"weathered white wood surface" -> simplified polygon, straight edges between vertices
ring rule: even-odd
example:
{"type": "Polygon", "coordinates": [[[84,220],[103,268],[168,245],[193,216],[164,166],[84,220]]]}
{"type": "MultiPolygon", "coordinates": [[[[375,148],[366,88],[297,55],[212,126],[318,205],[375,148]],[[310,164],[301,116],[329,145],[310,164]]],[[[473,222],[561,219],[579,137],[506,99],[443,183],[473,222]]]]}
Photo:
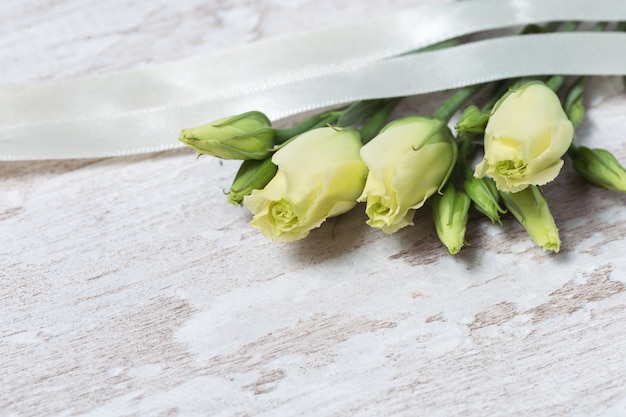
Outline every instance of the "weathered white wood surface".
{"type": "MultiPolygon", "coordinates": [[[[562,253],[544,255],[509,217],[499,228],[476,216],[467,230],[471,246],[455,257],[448,256],[435,237],[427,208],[416,215],[416,225],[389,237],[365,226],[362,208],[324,225],[305,240],[291,245],[270,243],[248,226],[248,213],[230,206],[222,195],[237,167],[182,150],[122,159],[0,163],[0,416],[119,416],[206,415],[231,416],[383,416],[448,415],[617,416],[626,414],[626,258],[626,196],[587,187],[566,167],[561,177],[545,189],[563,238],[562,253]]],[[[202,54],[267,37],[327,26],[425,1],[244,0],[204,1],[51,0],[12,1],[0,3],[0,83],[17,83],[102,72],[202,54]]],[[[616,82],[598,83],[588,119],[578,132],[581,143],[607,147],[626,162],[626,96],[616,82]]],[[[411,99],[402,111],[429,112],[443,95],[411,99]]]]}

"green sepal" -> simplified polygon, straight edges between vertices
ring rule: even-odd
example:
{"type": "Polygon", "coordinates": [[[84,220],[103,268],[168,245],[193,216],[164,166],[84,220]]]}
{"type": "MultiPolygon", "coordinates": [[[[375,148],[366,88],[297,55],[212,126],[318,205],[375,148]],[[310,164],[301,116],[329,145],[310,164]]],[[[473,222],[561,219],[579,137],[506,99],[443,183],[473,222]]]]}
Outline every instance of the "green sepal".
{"type": "Polygon", "coordinates": [[[228,196],[228,201],[233,204],[239,206],[242,202],[245,196],[250,195],[253,190],[264,188],[273,178],[277,171],[278,167],[273,163],[269,157],[263,160],[247,160],[242,163],[231,186],[228,196]]]}
{"type": "Polygon", "coordinates": [[[433,219],[438,236],[440,240],[448,250],[450,254],[457,254],[466,243],[465,236],[469,209],[471,200],[465,193],[457,191],[452,184],[448,184],[442,194],[434,194],[431,200],[433,219]]]}
{"type": "Polygon", "coordinates": [[[459,120],[455,126],[455,129],[459,135],[465,134],[466,135],[479,135],[484,134],[486,126],[490,116],[490,113],[481,111],[476,105],[469,105],[463,112],[459,120]]]}
{"type": "Polygon", "coordinates": [[[525,189],[516,193],[500,192],[503,201],[508,209],[525,229],[535,244],[539,245],[545,251],[559,252],[561,243],[557,228],[553,217],[550,211],[545,197],[540,187],[532,185],[525,189]]]}
{"type": "Polygon", "coordinates": [[[500,215],[506,213],[506,210],[502,208],[499,202],[499,194],[495,183],[492,179],[487,177],[479,178],[469,175],[464,182],[465,191],[473,202],[476,209],[485,215],[494,223],[501,223],[500,215]]]}
{"type": "Polygon", "coordinates": [[[573,158],[573,168],[581,177],[591,184],[595,186],[626,193],[626,170],[619,162],[612,153],[603,149],[591,149],[583,146],[572,148],[570,153],[573,158]]]}

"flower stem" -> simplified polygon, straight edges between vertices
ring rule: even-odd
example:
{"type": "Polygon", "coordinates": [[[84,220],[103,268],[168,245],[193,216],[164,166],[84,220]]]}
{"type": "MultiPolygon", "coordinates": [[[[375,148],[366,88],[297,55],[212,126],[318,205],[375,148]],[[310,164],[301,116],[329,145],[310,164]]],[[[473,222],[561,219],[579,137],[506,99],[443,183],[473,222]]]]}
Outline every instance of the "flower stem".
{"type": "Polygon", "coordinates": [[[583,102],[583,94],[586,86],[590,78],[589,76],[582,76],[577,78],[573,84],[570,87],[566,94],[564,102],[564,109],[568,117],[573,124],[574,128],[578,127],[582,121],[584,116],[585,110],[583,102]]]}
{"type": "Polygon", "coordinates": [[[549,78],[549,79],[545,81],[546,86],[547,86],[556,93],[561,88],[565,81],[565,77],[560,75],[554,75],[549,78]]]}
{"type": "Polygon", "coordinates": [[[458,110],[463,105],[485,86],[485,84],[475,84],[463,88],[459,90],[451,96],[434,112],[433,117],[447,123],[458,110]]]}
{"type": "Polygon", "coordinates": [[[275,143],[279,145],[284,143],[290,139],[307,131],[330,124],[336,123],[344,112],[340,110],[338,111],[333,111],[313,116],[290,128],[282,129],[276,129],[275,139],[275,143]]]}
{"type": "Polygon", "coordinates": [[[490,113],[495,105],[498,101],[511,87],[516,81],[511,79],[507,80],[504,80],[497,84],[494,89],[494,92],[488,102],[487,101],[480,110],[486,113],[490,113]]]}
{"type": "Polygon", "coordinates": [[[386,105],[387,101],[386,99],[375,99],[371,100],[363,100],[354,102],[347,108],[341,112],[341,116],[336,123],[337,127],[348,127],[356,125],[372,117],[386,105]]]}
{"type": "MultiPolygon", "coordinates": [[[[617,31],[626,31],[626,22],[620,22],[617,27],[617,31]]],[[[625,76],[622,78],[624,86],[626,87],[626,76],[625,76]]]]}
{"type": "Polygon", "coordinates": [[[375,114],[371,118],[363,127],[360,131],[361,138],[361,142],[365,144],[375,137],[386,124],[388,118],[401,100],[403,98],[392,98],[375,114]]]}

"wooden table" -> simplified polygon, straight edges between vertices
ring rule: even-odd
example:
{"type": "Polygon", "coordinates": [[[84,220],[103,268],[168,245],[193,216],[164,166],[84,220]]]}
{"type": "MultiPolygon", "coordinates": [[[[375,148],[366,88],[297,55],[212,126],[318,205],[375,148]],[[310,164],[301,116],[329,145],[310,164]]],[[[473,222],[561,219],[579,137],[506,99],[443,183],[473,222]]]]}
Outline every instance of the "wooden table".
{"type": "MultiPolygon", "coordinates": [[[[454,258],[437,242],[428,207],[418,212],[414,226],[389,236],[366,226],[362,207],[326,223],[305,240],[292,244],[271,243],[247,225],[249,213],[229,205],[221,192],[229,186],[238,164],[207,158],[196,159],[187,149],[131,157],[57,161],[0,163],[0,416],[153,416],[176,415],[248,416],[453,416],[616,416],[626,414],[626,256],[626,196],[586,186],[566,164],[561,176],[545,189],[563,241],[560,254],[542,253],[510,216],[499,227],[473,213],[467,235],[470,245],[454,258]]],[[[11,0],[0,5],[0,83],[24,83],[120,70],[209,53],[264,38],[339,24],[427,1],[303,0],[284,2],[272,0],[179,1],[11,0]]],[[[626,98],[617,79],[602,79],[591,90],[588,117],[576,135],[579,143],[607,148],[626,162],[626,98]]],[[[446,95],[442,93],[407,100],[399,112],[429,113],[446,95]]]]}

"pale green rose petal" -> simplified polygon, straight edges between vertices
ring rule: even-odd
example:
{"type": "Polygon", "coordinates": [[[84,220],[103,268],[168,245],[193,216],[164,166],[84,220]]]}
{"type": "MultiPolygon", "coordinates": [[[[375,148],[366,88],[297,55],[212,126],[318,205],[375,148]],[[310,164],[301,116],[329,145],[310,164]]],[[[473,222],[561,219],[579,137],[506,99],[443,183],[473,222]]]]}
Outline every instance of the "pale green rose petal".
{"type": "Polygon", "coordinates": [[[338,130],[329,127],[312,130],[298,137],[292,143],[276,152],[272,159],[275,164],[280,166],[282,170],[290,175],[308,173],[312,175],[322,173],[327,169],[327,164],[321,163],[318,157],[322,157],[330,163],[352,159],[360,160],[360,153],[361,145],[358,132],[351,129],[344,129],[338,130]],[[297,146],[290,145],[297,142],[297,146]],[[332,153],[327,151],[332,148],[332,153]]]}
{"type": "Polygon", "coordinates": [[[305,204],[312,204],[317,195],[317,187],[309,187],[311,183],[320,184],[325,177],[328,166],[338,161],[360,160],[360,151],[361,145],[358,132],[349,129],[337,130],[329,127],[316,129],[298,137],[290,144],[281,149],[273,156],[272,160],[290,179],[287,185],[287,198],[291,201],[295,201],[305,204]],[[291,145],[297,142],[297,147],[291,145]]]}
{"type": "Polygon", "coordinates": [[[518,192],[531,185],[542,185],[553,180],[558,174],[563,163],[560,159],[570,146],[573,136],[573,127],[562,108],[559,100],[555,93],[542,83],[531,83],[506,95],[496,106],[488,122],[485,133],[485,157],[476,167],[474,175],[479,178],[488,175],[494,179],[498,190],[509,192],[518,192]]]}
{"type": "Polygon", "coordinates": [[[334,203],[328,214],[327,218],[335,217],[345,213],[349,211],[356,205],[356,201],[339,201],[334,203]]]}
{"type": "Polygon", "coordinates": [[[309,223],[302,223],[298,217],[294,215],[294,226],[288,229],[282,229],[274,240],[284,242],[290,242],[302,239],[309,235],[310,231],[320,226],[327,219],[324,217],[315,219],[309,223]]]}
{"type": "Polygon", "coordinates": [[[417,116],[410,116],[391,123],[381,131],[379,135],[362,148],[361,155],[369,170],[363,194],[359,197],[359,201],[367,201],[366,212],[369,218],[367,223],[388,233],[393,233],[403,227],[411,224],[415,209],[423,205],[425,200],[439,189],[456,155],[450,132],[439,120],[417,116]]]}
{"type": "Polygon", "coordinates": [[[384,128],[381,133],[361,149],[361,157],[368,167],[369,171],[365,187],[359,201],[367,201],[366,212],[369,218],[367,223],[374,227],[380,228],[389,233],[395,232],[399,228],[394,223],[400,222],[404,216],[397,218],[398,207],[396,201],[396,194],[395,189],[391,184],[393,180],[395,169],[394,164],[388,162],[397,160],[411,150],[413,145],[418,146],[421,142],[414,132],[423,133],[422,137],[426,135],[429,130],[427,125],[420,125],[415,128],[409,125],[419,118],[408,117],[391,123],[384,128]],[[392,141],[394,146],[389,146],[392,141]]]}
{"type": "Polygon", "coordinates": [[[564,163],[561,159],[554,163],[554,164],[539,171],[537,173],[517,182],[513,178],[510,183],[514,185],[518,184],[526,189],[527,184],[538,185],[544,185],[553,180],[559,173],[564,163]]]}
{"type": "Polygon", "coordinates": [[[520,155],[520,144],[518,140],[504,136],[491,139],[491,144],[489,148],[489,152],[484,156],[494,165],[499,161],[506,161],[510,160],[513,161],[522,159],[522,155],[520,155]]]}
{"type": "Polygon", "coordinates": [[[311,222],[315,222],[320,218],[325,218],[341,214],[350,209],[356,205],[356,201],[363,188],[366,174],[366,167],[362,161],[358,160],[356,161],[348,161],[341,163],[336,163],[328,167],[326,171],[322,186],[317,192],[315,198],[311,204],[306,201],[300,201],[294,204],[294,211],[298,214],[301,224],[305,225],[311,222]],[[346,207],[352,205],[347,209],[341,212],[339,207],[346,207]]]}
{"type": "Polygon", "coordinates": [[[551,139],[550,144],[546,150],[528,163],[528,172],[535,172],[553,165],[555,160],[561,158],[568,150],[574,133],[573,126],[569,121],[560,121],[554,125],[551,134],[551,139]]]}
{"type": "Polygon", "coordinates": [[[371,225],[381,229],[385,233],[392,234],[404,227],[413,225],[413,219],[415,212],[414,208],[409,210],[407,210],[404,216],[400,218],[395,218],[393,223],[391,224],[382,223],[380,226],[375,226],[373,222],[372,223],[368,222],[371,225]]]}
{"type": "Polygon", "coordinates": [[[540,83],[532,83],[513,92],[496,108],[490,118],[485,131],[488,137],[492,132],[495,137],[505,137],[514,138],[521,144],[520,153],[526,157],[531,158],[537,157],[549,144],[543,140],[537,140],[537,138],[544,138],[554,122],[560,120],[567,120],[558,98],[551,89],[540,83]]]}
{"type": "Polygon", "coordinates": [[[286,178],[282,172],[278,171],[276,175],[264,189],[260,190],[255,190],[248,196],[244,197],[244,204],[254,216],[250,224],[260,230],[264,236],[270,239],[280,241],[289,241],[296,240],[297,235],[288,233],[297,225],[298,218],[293,211],[291,204],[284,199],[284,191],[286,178]]]}
{"type": "Polygon", "coordinates": [[[514,193],[501,193],[502,199],[509,210],[528,232],[531,239],[545,251],[559,252],[561,242],[559,236],[558,230],[545,198],[540,188],[536,186],[530,186],[520,192],[514,193]]]}
{"type": "Polygon", "coordinates": [[[391,199],[387,193],[383,182],[375,176],[375,174],[373,171],[369,170],[364,188],[361,195],[357,200],[359,202],[363,202],[368,201],[369,196],[386,196],[386,200],[388,203],[391,199]]]}
{"type": "Polygon", "coordinates": [[[454,155],[454,150],[453,145],[446,143],[435,143],[428,145],[417,151],[407,153],[402,157],[397,160],[392,185],[395,190],[404,190],[404,192],[398,195],[397,204],[401,207],[416,209],[420,208],[425,202],[427,198],[434,194],[442,186],[442,181],[449,169],[451,161],[454,155]],[[413,172],[412,176],[402,175],[407,172],[413,172]]]}
{"type": "Polygon", "coordinates": [[[544,169],[531,176],[520,178],[509,177],[500,175],[495,171],[491,176],[496,183],[498,190],[511,193],[515,193],[524,190],[530,185],[544,185],[553,180],[558,174],[563,164],[563,160],[559,160],[551,166],[544,169]]]}
{"type": "MultiPolygon", "coordinates": [[[[355,206],[358,198],[364,186],[367,173],[367,168],[361,160],[357,160],[334,164],[328,169],[323,188],[318,194],[318,199],[314,202],[313,207],[322,208],[323,211],[327,213],[327,217],[333,217],[345,213],[355,206]]],[[[309,213],[308,216],[316,217],[315,214],[309,213]]]]}
{"type": "Polygon", "coordinates": [[[260,213],[267,210],[268,201],[283,199],[284,195],[285,181],[285,176],[283,172],[278,171],[270,182],[262,190],[253,190],[250,195],[244,197],[244,203],[250,212],[254,214],[260,213]]]}
{"type": "Polygon", "coordinates": [[[441,123],[438,121],[418,116],[410,116],[391,123],[384,128],[381,133],[369,142],[361,150],[361,157],[370,170],[375,173],[379,180],[387,182],[391,181],[394,170],[393,165],[388,162],[393,161],[412,149],[417,149],[430,134],[434,128],[441,123]]]}
{"type": "Polygon", "coordinates": [[[508,192],[516,192],[522,190],[528,186],[524,184],[514,184],[512,179],[499,175],[497,171],[492,171],[488,170],[487,173],[495,182],[498,190],[508,192]]]}
{"type": "Polygon", "coordinates": [[[369,218],[367,224],[373,227],[379,228],[388,233],[393,233],[402,227],[413,224],[406,214],[404,218],[398,219],[395,215],[397,208],[395,191],[391,187],[387,189],[384,183],[375,178],[370,170],[363,194],[359,197],[358,201],[367,201],[366,212],[369,218]]]}
{"type": "Polygon", "coordinates": [[[307,236],[311,228],[319,226],[325,219],[318,219],[318,224],[313,226],[309,225],[303,226],[300,224],[300,220],[293,210],[292,204],[288,201],[284,199],[277,200],[266,200],[262,210],[255,214],[253,218],[250,222],[250,225],[258,229],[267,238],[275,241],[284,242],[289,242],[301,239],[307,236]]]}
{"type": "Polygon", "coordinates": [[[357,198],[362,192],[366,174],[366,168],[360,157],[360,140],[357,132],[348,129],[340,130],[329,128],[321,128],[306,133],[298,137],[276,153],[271,161],[279,166],[276,175],[263,190],[256,190],[244,199],[244,203],[254,216],[250,224],[258,229],[267,237],[273,240],[286,242],[298,240],[307,236],[311,230],[321,225],[329,216],[341,214],[354,206],[357,198]]]}
{"type": "Polygon", "coordinates": [[[404,210],[404,216],[390,215],[392,205],[397,213],[397,205],[388,203],[390,202],[385,200],[384,196],[377,196],[368,196],[366,212],[369,218],[366,223],[371,226],[380,229],[384,232],[390,234],[394,233],[403,227],[413,225],[414,209],[404,210]]]}
{"type": "Polygon", "coordinates": [[[484,159],[475,167],[474,177],[478,178],[482,178],[486,175],[489,168],[488,160],[484,159]]]}

